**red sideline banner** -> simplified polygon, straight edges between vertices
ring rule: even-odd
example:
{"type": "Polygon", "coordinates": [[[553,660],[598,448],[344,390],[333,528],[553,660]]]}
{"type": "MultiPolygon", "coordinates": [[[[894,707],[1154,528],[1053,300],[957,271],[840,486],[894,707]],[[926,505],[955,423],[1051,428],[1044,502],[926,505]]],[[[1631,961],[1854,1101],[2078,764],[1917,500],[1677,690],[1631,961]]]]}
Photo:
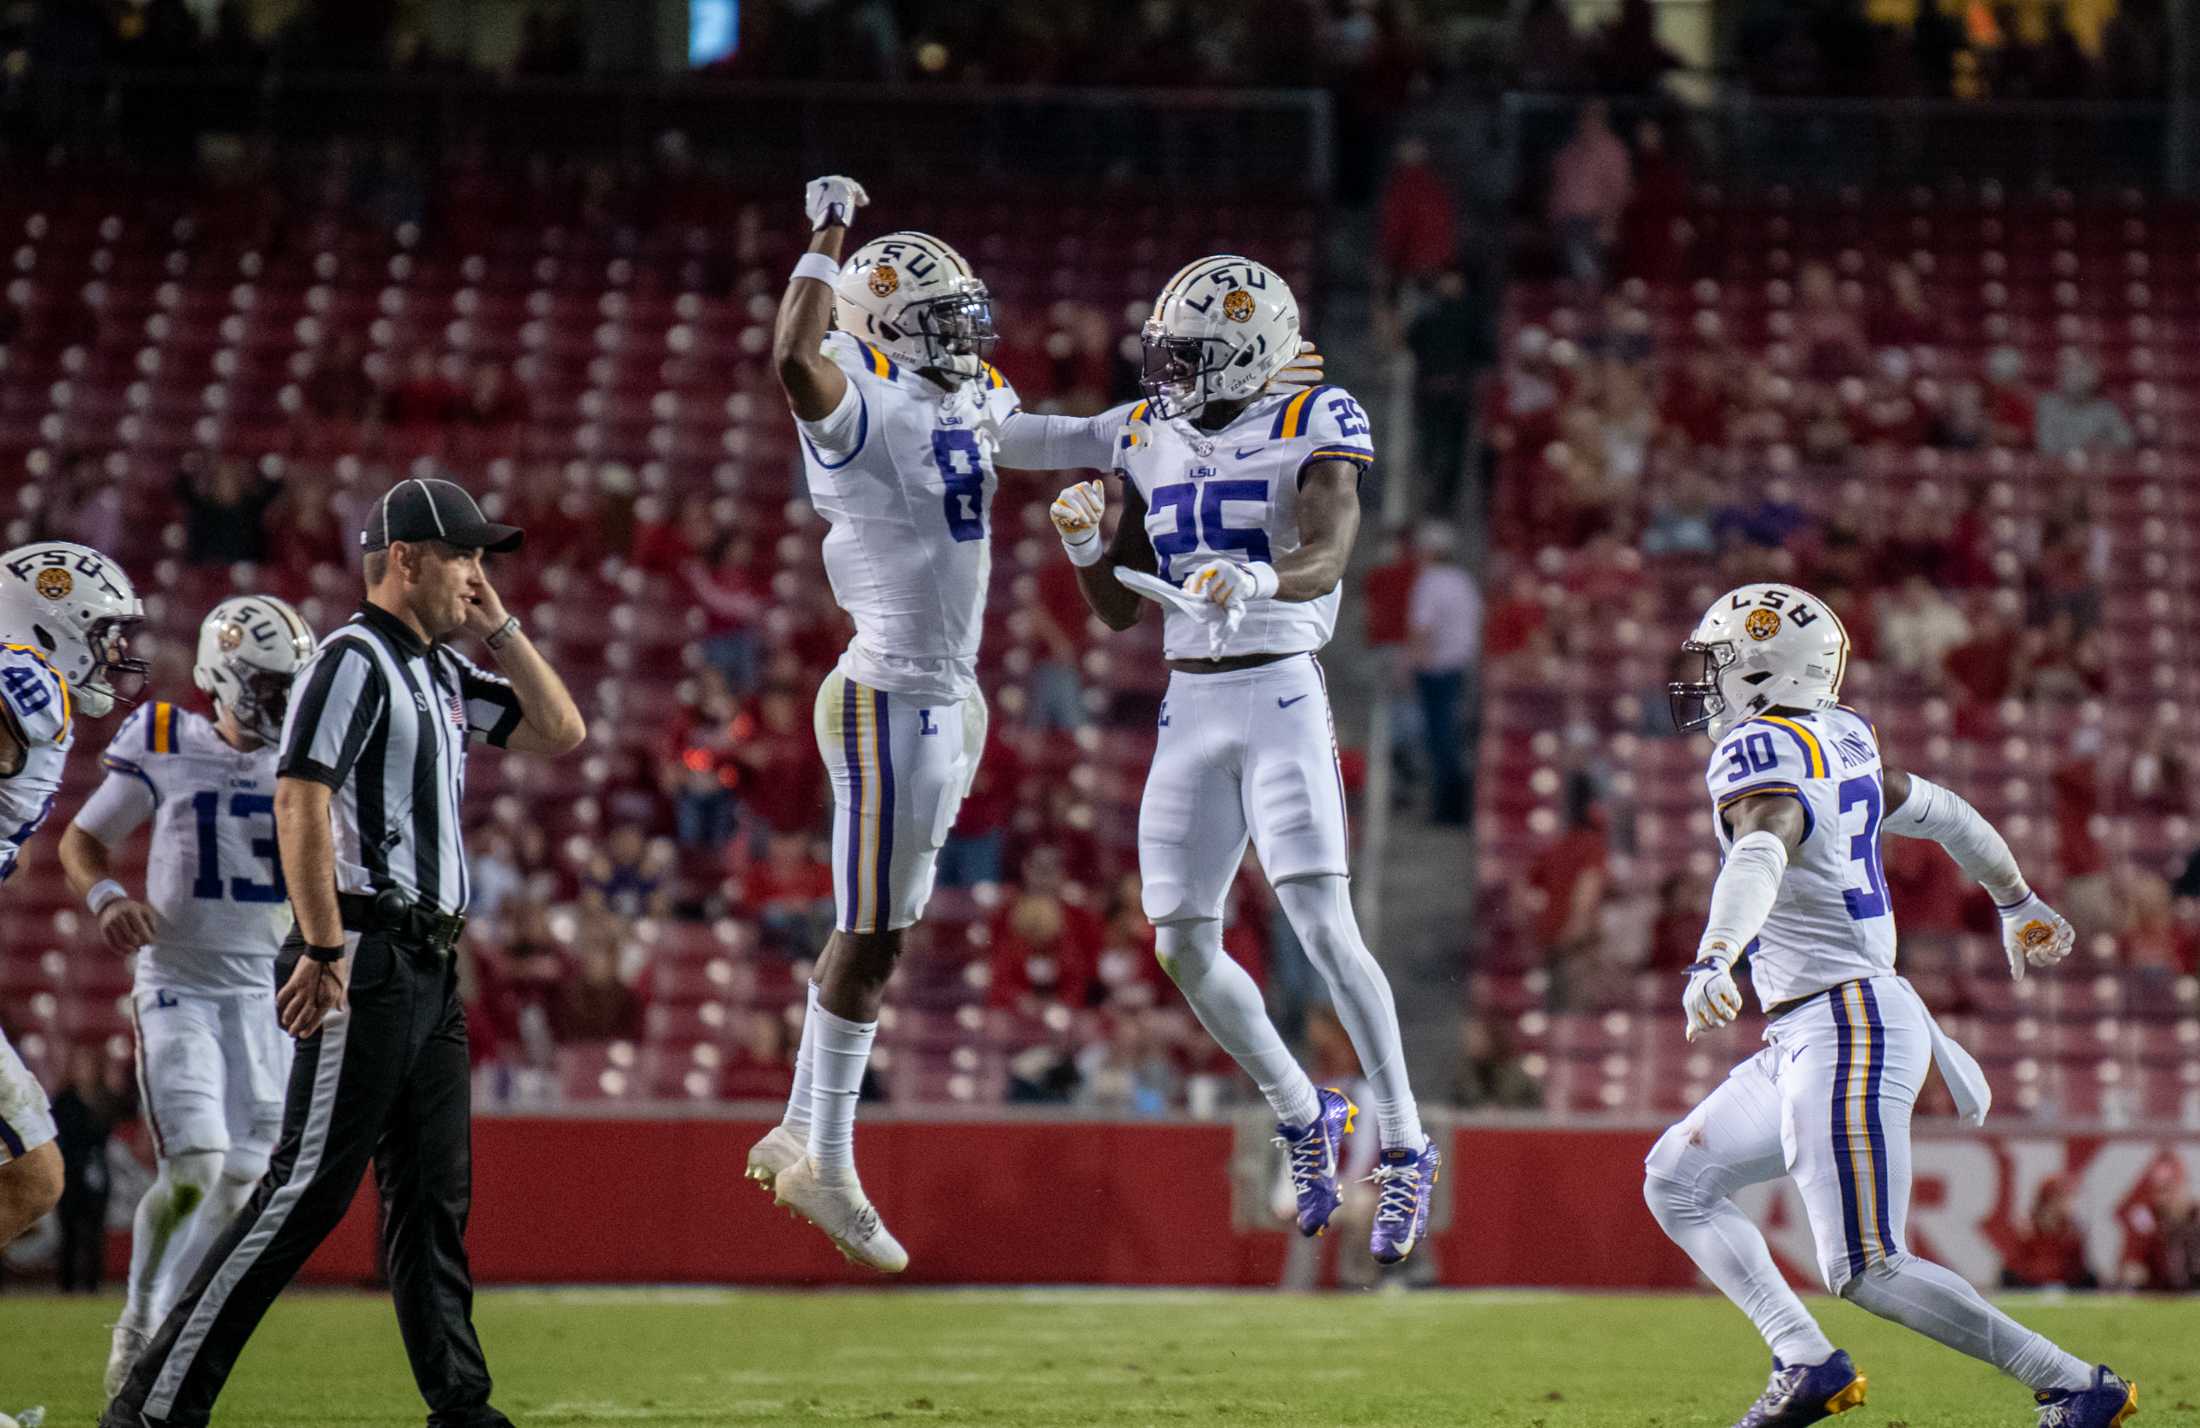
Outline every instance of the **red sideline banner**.
{"type": "MultiPolygon", "coordinates": [[[[948,1284],[1276,1285],[1293,1239],[1270,1203],[1274,1163],[1263,1125],[1015,1119],[859,1123],[864,1185],[912,1256],[905,1282],[948,1284]]],[[[878,1282],[846,1265],[817,1231],[791,1220],[743,1175],[746,1148],[767,1126],[733,1119],[492,1118],[475,1124],[475,1205],[469,1244],[481,1283],[613,1282],[790,1285],[878,1282]]],[[[1442,1284],[1636,1289],[1694,1286],[1694,1268],[1667,1242],[1642,1202],[1640,1164],[1657,1128],[1585,1129],[1473,1123],[1451,1127],[1429,1249],[1442,1284]]],[[[1910,1246],[1982,1284],[1995,1284],[2015,1227],[2048,1175],[2070,1179],[2094,1270],[2108,1279],[2122,1259],[2147,1171],[2172,1157],[2200,1184],[2200,1131],[1977,1134],[1935,1131],[1917,1139],[1910,1246]]],[[[1755,1188],[1743,1202],[1799,1285],[1815,1279],[1815,1255],[1800,1199],[1786,1181],[1755,1188]]],[[[375,1198],[370,1188],[306,1269],[320,1283],[361,1283],[375,1272],[375,1198]]],[[[1334,1234],[1319,1243],[1330,1256],[1355,1250],[1334,1234]]]]}

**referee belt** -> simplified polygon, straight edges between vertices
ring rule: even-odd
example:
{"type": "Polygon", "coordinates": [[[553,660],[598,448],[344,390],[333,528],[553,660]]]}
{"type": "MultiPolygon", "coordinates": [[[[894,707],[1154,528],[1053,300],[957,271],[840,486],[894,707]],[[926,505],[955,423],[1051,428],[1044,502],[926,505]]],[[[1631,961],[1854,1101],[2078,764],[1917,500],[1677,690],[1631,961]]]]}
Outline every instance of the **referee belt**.
{"type": "Polygon", "coordinates": [[[425,945],[438,952],[448,953],[455,947],[466,922],[465,916],[434,912],[405,902],[395,896],[340,893],[338,898],[343,928],[349,932],[381,932],[425,945]]]}

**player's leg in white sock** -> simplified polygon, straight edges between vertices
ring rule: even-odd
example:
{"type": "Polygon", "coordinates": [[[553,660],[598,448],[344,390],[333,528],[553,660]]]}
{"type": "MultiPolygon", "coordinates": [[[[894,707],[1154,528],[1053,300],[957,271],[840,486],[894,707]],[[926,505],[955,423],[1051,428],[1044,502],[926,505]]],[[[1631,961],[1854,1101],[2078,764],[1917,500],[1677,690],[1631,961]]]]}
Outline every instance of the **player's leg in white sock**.
{"type": "Polygon", "coordinates": [[[1835,1350],[1774,1263],[1764,1237],[1730,1199],[1736,1189],[1773,1179],[1786,1172],[1780,1140],[1780,1092],[1757,1065],[1740,1068],[1678,1124],[1668,1129],[1646,1157],[1644,1197],[1663,1229],[1721,1292],[1745,1312],[1781,1363],[1810,1365],[1824,1362],[1835,1350]]]}
{"type": "Polygon", "coordinates": [[[1993,1307],[1962,1277],[1939,1265],[1902,1251],[1869,1266],[1863,1274],[1850,1277],[1841,1290],[1842,1297],[1874,1314],[1900,1324],[1957,1351],[1992,1364],[2036,1391],[2083,1388],[2092,1382],[2093,1367],[1993,1307]]]}
{"type": "Polygon", "coordinates": [[[1156,927],[1156,955],[1212,1038],[1253,1079],[1284,1125],[1305,1126],[1320,1114],[1316,1088],[1281,1039],[1270,1018],[1256,982],[1223,950],[1221,921],[1201,918],[1160,923],[1156,927]]]}
{"type": "Polygon", "coordinates": [[[819,1022],[818,986],[814,980],[807,984],[806,1009],[795,1060],[793,1081],[782,1123],[793,1134],[806,1138],[811,1124],[816,1041],[819,1022]]]}
{"type": "Polygon", "coordinates": [[[1305,953],[1327,984],[1337,1015],[1352,1042],[1374,1096],[1381,1145],[1419,1151],[1425,1139],[1408,1077],[1394,997],[1388,978],[1362,939],[1350,900],[1348,879],[1335,873],[1283,879],[1273,889],[1305,953]]]}
{"type": "Polygon", "coordinates": [[[155,1179],[142,1196],[134,1213],[131,1260],[122,1323],[147,1334],[157,1327],[161,1310],[176,1297],[172,1292],[163,1298],[163,1284],[174,1277],[180,1246],[220,1177],[224,1152],[192,1150],[161,1160],[155,1179]]]}
{"type": "Polygon", "coordinates": [[[859,934],[836,932],[828,954],[827,969],[809,1018],[817,1025],[811,1074],[811,1121],[808,1132],[809,1156],[825,1178],[853,1175],[853,1122],[863,1080],[877,1031],[879,1009],[901,945],[901,932],[893,930],[859,934]]]}

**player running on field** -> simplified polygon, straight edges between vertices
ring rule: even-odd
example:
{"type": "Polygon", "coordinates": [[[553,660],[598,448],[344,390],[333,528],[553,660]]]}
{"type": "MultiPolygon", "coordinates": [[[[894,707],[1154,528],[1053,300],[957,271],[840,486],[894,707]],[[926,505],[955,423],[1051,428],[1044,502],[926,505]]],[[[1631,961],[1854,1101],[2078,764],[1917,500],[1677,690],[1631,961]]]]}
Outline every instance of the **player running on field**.
{"type": "Polygon", "coordinates": [[[1911,1184],[1910,1118],[1930,1061],[1937,1064],[1967,1122],[1982,1124],[1991,1096],[1977,1063],[1941,1031],[1909,982],[1895,974],[1896,933],[1878,848],[1882,834],[1934,840],[1995,898],[2012,978],[2066,958],[2075,940],[2069,924],[2031,892],[2003,838],[1958,795],[1886,763],[1872,722],[1837,702],[1850,644],[1836,613],[1796,587],[1757,583],[1716,600],[1682,648],[1705,662],[1701,680],[1671,685],[1676,725],[1710,732],[1716,747],[1706,772],[1723,863],[1684,998],[1688,1037],[1732,1021],[1742,1008],[1732,969],[1744,954],[1767,1020],[1766,1045],[1655,1144],[1646,1161],[1645,1198],[1659,1222],[1713,1283],[1750,1316],[1774,1354],[1770,1383],[1736,1428],[1812,1423],[1862,1404],[1867,1383],[1846,1352],[1837,1350],[1788,1286],[1759,1232],[1729,1198],[1736,1189],[1790,1175],[1804,1197],[1827,1289],[1859,1306],[1999,1368],[2036,1392],[2040,1428],[2109,1428],[2136,1413],[2136,1387],[2011,1321],[1953,1272],[1909,1253],[1904,1239],[1911,1184]]]}
{"type": "Polygon", "coordinates": [[[214,719],[162,702],[140,708],[123,723],[102,760],[107,776],[64,833],[59,853],[73,890],[86,899],[110,950],[137,954],[131,1003],[141,1097],[157,1160],[157,1176],[136,1207],[125,1309],[113,1332],[105,1389],[111,1399],[200,1262],[266,1173],[280,1130],[293,1046],[277,1021],[273,961],[293,922],[276,850],[274,803],[277,745],[293,677],[315,651],[313,633],[293,608],[270,595],[225,599],[200,627],[193,682],[214,704],[214,719]],[[111,874],[111,854],[150,820],[145,897],[135,899],[111,874]]]}
{"type": "MultiPolygon", "coordinates": [[[[128,654],[130,634],[143,618],[142,605],[120,567],[93,549],[65,542],[37,542],[0,554],[0,883],[14,873],[24,844],[49,816],[77,730],[76,717],[101,717],[114,708],[117,677],[141,684],[147,662],[128,654]]],[[[0,1248],[53,1208],[63,1192],[63,1170],[48,1098],[4,1035],[0,1032],[0,1248]]]]}
{"type": "Polygon", "coordinates": [[[1105,487],[1097,480],[1066,489],[1052,511],[1089,606],[1114,630],[1141,618],[1140,590],[1165,603],[1165,652],[1172,672],[1138,824],[1144,911],[1156,930],[1156,953],[1211,1035],[1253,1079],[1278,1115],[1304,1235],[1319,1234],[1338,1205],[1337,1154],[1357,1110],[1339,1090],[1316,1088],[1285,1046],[1251,977],[1223,952],[1223,901],[1251,840],[1297,937],[1323,977],[1373,1090],[1381,1145],[1370,1250],[1383,1263],[1401,1261],[1422,1237],[1441,1155],[1422,1129],[1407,1075],[1391,987],[1360,935],[1349,897],[1347,815],[1325,682],[1316,654],[1333,635],[1342,577],[1359,522],[1358,483],[1374,452],[1365,411],[1339,386],[1275,394],[1267,381],[1299,344],[1298,305],[1280,275],[1241,256],[1217,255],[1186,265],[1165,286],[1143,331],[1145,400],[1132,406],[1116,463],[1124,509],[1112,542],[1102,549],[1105,487]]]}
{"type": "Polygon", "coordinates": [[[932,890],[936,857],[975,774],[987,719],[975,672],[990,573],[990,518],[997,464],[1026,469],[1106,468],[1121,420],[1025,414],[1006,378],[985,361],[995,342],[989,293],[955,249],[929,234],[899,231],[868,242],[840,263],[847,226],[868,195],[850,178],[814,179],[805,196],[813,238],[796,266],[778,316],[773,357],[798,428],[811,500],[830,528],[823,545],[829,582],[857,632],[815,700],[814,728],[833,788],[836,930],[817,961],[785,1120],[750,1149],[747,1173],[771,1189],[777,1201],[822,1229],[851,1260],[888,1273],[906,1268],[907,1256],[864,1195],[853,1164],[852,1121],[885,987],[906,929],[919,919],[932,890]]]}

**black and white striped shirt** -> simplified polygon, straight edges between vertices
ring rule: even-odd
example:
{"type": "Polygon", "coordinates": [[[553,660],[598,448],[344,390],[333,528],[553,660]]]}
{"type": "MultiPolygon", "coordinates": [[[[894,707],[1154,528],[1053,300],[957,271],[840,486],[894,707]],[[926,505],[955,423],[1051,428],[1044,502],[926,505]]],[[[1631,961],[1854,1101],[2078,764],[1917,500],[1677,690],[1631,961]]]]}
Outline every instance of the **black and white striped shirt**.
{"type": "Polygon", "coordinates": [[[463,913],[471,895],[461,824],[467,739],[476,737],[501,747],[522,721],[521,707],[512,685],[444,645],[427,645],[397,617],[370,603],[326,637],[296,680],[282,735],[278,775],[316,781],[336,790],[332,805],[339,891],[366,894],[394,887],[423,909],[452,914],[463,913]]]}

